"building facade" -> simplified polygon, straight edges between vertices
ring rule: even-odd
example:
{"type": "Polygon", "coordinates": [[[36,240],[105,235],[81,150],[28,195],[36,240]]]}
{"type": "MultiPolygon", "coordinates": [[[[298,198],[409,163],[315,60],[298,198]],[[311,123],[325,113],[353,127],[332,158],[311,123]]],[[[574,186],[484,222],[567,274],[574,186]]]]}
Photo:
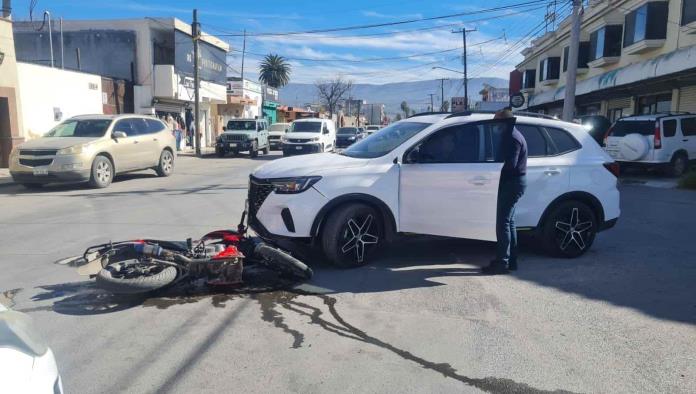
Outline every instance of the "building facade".
{"type": "MultiPolygon", "coordinates": [[[[19,84],[15,51],[12,29],[12,22],[9,9],[3,8],[0,14],[0,168],[8,167],[9,156],[12,149],[23,141],[22,133],[23,127],[21,116],[22,110],[21,106],[19,84]]],[[[3,2],[4,7],[7,2],[3,2]]]]}
{"type": "MultiPolygon", "coordinates": [[[[82,71],[128,82],[132,89],[133,112],[161,116],[172,115],[192,129],[193,123],[194,79],[193,43],[190,25],[175,18],[146,18],[140,19],[106,20],[63,20],[62,34],[57,30],[54,22],[52,33],[45,28],[37,32],[38,24],[30,22],[15,23],[14,28],[17,56],[20,61],[82,71]],[[51,51],[49,33],[53,43],[51,51]]],[[[226,103],[226,57],[229,47],[225,42],[213,36],[203,33],[199,42],[199,82],[201,115],[197,127],[203,144],[210,145],[214,143],[216,111],[216,103],[226,103]]]]}
{"type": "MultiPolygon", "coordinates": [[[[575,116],[603,114],[613,121],[626,115],[674,111],[696,112],[696,13],[696,0],[670,0],[658,1],[636,0],[597,0],[585,2],[582,16],[577,75],[575,116]]],[[[571,21],[570,17],[560,23],[558,29],[533,40],[531,45],[522,51],[524,59],[510,75],[510,93],[522,92],[526,97],[524,109],[560,116],[562,112],[568,65],[571,21]]]]}

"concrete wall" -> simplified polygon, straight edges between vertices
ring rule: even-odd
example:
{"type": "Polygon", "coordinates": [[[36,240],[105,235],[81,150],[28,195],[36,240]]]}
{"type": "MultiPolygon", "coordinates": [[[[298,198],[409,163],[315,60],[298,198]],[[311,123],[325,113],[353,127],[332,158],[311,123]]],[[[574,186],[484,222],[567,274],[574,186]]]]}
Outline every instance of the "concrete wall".
{"type": "Polygon", "coordinates": [[[19,83],[22,87],[20,97],[24,111],[22,115],[24,127],[24,139],[30,139],[39,137],[61,121],[76,115],[89,114],[103,114],[101,77],[97,75],[82,73],[26,63],[18,63],[17,66],[19,83]]]}
{"type": "Polygon", "coordinates": [[[2,52],[3,60],[0,66],[0,167],[6,167],[8,163],[9,154],[12,148],[22,142],[22,135],[23,125],[21,116],[22,108],[19,97],[19,83],[17,75],[16,60],[12,29],[12,21],[8,18],[0,17],[0,52],[2,52]]]}

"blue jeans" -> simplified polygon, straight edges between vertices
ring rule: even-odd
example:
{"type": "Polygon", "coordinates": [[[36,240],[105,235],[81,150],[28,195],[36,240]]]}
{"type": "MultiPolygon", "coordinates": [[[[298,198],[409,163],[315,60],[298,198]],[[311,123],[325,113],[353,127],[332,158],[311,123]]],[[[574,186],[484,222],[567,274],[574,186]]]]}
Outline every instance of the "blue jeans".
{"type": "Polygon", "coordinates": [[[517,263],[517,238],[515,222],[515,206],[524,193],[526,186],[526,176],[518,177],[502,177],[500,181],[498,194],[496,222],[497,247],[496,260],[506,265],[517,263]]]}

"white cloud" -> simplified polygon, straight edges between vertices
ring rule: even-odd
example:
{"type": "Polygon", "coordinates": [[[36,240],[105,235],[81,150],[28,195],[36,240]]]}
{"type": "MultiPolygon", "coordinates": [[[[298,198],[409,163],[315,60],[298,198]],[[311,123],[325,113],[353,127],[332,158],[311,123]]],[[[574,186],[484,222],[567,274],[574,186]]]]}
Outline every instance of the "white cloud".
{"type": "Polygon", "coordinates": [[[368,10],[361,11],[363,16],[382,19],[419,19],[423,18],[423,15],[419,13],[405,14],[386,14],[368,10]]]}

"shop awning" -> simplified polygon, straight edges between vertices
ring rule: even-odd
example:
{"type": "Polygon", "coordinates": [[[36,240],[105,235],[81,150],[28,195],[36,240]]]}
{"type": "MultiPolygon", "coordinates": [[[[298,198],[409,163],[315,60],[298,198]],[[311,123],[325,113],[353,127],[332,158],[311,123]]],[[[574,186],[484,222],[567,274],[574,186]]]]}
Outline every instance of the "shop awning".
{"type": "Polygon", "coordinates": [[[229,96],[228,94],[227,99],[227,104],[231,104],[250,105],[257,105],[256,99],[251,99],[243,97],[235,96],[229,96]]]}
{"type": "MultiPolygon", "coordinates": [[[[686,71],[691,69],[696,70],[696,46],[690,46],[657,57],[649,60],[628,65],[582,81],[578,82],[576,86],[576,96],[648,80],[686,71]]],[[[565,99],[565,86],[557,89],[544,92],[538,94],[530,95],[528,102],[530,107],[557,101],[565,99]]]]}

